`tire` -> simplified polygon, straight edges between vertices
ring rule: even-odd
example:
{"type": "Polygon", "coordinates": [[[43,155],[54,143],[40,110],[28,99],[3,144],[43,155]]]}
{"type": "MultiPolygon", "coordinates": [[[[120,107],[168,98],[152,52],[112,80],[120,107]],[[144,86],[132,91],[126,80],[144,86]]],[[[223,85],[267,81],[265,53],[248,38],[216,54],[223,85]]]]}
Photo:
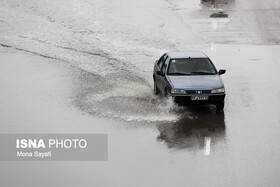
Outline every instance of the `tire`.
{"type": "Polygon", "coordinates": [[[154,94],[157,95],[159,94],[159,91],[155,81],[154,82],[154,94]]]}
{"type": "Polygon", "coordinates": [[[224,108],[224,102],[222,102],[217,104],[216,105],[216,110],[218,111],[222,111],[224,108]]]}
{"type": "Polygon", "coordinates": [[[164,97],[169,97],[169,95],[166,88],[165,87],[163,94],[164,97]]]}

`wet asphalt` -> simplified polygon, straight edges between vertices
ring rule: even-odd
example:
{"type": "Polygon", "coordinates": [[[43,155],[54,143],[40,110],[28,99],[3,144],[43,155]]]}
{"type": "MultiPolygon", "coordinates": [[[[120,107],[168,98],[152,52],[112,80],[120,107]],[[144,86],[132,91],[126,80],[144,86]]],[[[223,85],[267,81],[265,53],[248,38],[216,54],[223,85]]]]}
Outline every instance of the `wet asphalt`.
{"type": "MultiPolygon", "coordinates": [[[[219,19],[210,19],[212,4],[200,5],[190,1],[169,1],[168,5],[158,1],[154,2],[166,16],[160,25],[162,35],[170,39],[170,43],[160,42],[162,38],[151,36],[152,41],[135,41],[137,50],[122,43],[118,43],[118,39],[129,38],[128,43],[134,40],[133,33],[139,40],[148,36],[145,30],[136,31],[130,17],[120,25],[108,22],[116,10],[119,17],[114,19],[121,20],[130,13],[126,8],[135,6],[120,3],[119,7],[126,11],[121,13],[115,8],[97,1],[93,3],[101,8],[99,12],[113,10],[102,22],[97,15],[93,28],[98,28],[95,33],[102,33],[101,38],[89,41],[97,44],[92,47],[84,41],[94,35],[89,34],[91,29],[84,25],[82,20],[78,25],[72,20],[65,20],[64,25],[58,26],[53,38],[48,35],[43,36],[33,28],[33,33],[27,33],[28,29],[4,16],[0,26],[2,34],[0,52],[0,133],[107,133],[109,138],[108,161],[102,162],[0,162],[0,186],[223,186],[279,186],[280,168],[279,154],[280,94],[280,57],[278,11],[280,4],[276,1],[235,1],[220,1],[215,6],[222,8],[229,14],[229,18],[219,19]],[[194,48],[205,52],[212,60],[218,69],[227,69],[226,75],[222,75],[226,90],[225,110],[217,113],[214,106],[202,106],[180,107],[153,95],[151,74],[153,63],[163,50],[189,50],[195,42],[194,48]],[[179,36],[173,36],[175,31],[169,27],[183,19],[184,26],[178,26],[178,32],[189,31],[192,36],[181,41],[179,36]],[[117,46],[121,48],[116,52],[126,55],[124,59],[118,58],[110,49],[117,46]],[[111,40],[111,34],[106,24],[117,30],[116,35],[117,40],[111,40]],[[60,41],[74,35],[68,44],[60,41]],[[62,35],[68,28],[76,33],[62,35]],[[165,18],[172,16],[174,22],[165,18]],[[16,38],[13,33],[13,32],[19,32],[16,38]],[[138,66],[143,61],[144,67],[138,66]],[[106,44],[97,42],[104,40],[106,44]],[[128,31],[127,36],[122,31],[128,31]],[[83,38],[88,33],[90,37],[83,38]],[[201,34],[196,36],[195,31],[201,34]]],[[[40,12],[37,8],[30,9],[26,16],[40,22],[42,18],[58,22],[64,19],[63,15],[47,19],[50,4],[40,12]]],[[[8,15],[10,3],[3,3],[4,14],[8,15]]],[[[134,19],[138,21],[147,18],[139,12],[134,19]]],[[[147,9],[147,13],[157,14],[153,9],[147,9]]],[[[18,6],[26,11],[27,5],[18,6]]],[[[81,11],[75,16],[84,16],[81,11]]],[[[151,26],[148,31],[158,28],[151,26]]]]}

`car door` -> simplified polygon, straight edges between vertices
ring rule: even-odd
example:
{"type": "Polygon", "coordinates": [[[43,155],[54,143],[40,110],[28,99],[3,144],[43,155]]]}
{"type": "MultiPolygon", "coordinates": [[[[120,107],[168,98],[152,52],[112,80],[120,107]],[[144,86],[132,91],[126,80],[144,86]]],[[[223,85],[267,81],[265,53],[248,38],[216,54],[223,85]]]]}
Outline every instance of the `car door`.
{"type": "Polygon", "coordinates": [[[157,71],[161,71],[162,67],[167,56],[165,53],[155,64],[154,71],[154,80],[158,88],[159,89],[160,89],[159,87],[159,83],[162,76],[161,76],[156,73],[157,71]]]}
{"type": "Polygon", "coordinates": [[[162,64],[161,70],[164,74],[164,76],[159,76],[158,87],[163,93],[164,91],[164,90],[169,84],[167,79],[166,76],[168,64],[170,60],[171,59],[167,56],[165,60],[164,61],[163,66],[162,64]]]}

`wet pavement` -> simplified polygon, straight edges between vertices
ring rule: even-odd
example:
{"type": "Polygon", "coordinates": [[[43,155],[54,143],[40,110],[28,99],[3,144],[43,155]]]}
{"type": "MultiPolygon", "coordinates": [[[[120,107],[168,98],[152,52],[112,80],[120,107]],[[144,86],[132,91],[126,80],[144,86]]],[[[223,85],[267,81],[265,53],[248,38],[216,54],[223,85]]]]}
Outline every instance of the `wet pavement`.
{"type": "Polygon", "coordinates": [[[280,76],[279,16],[278,12],[280,5],[277,1],[220,1],[214,6],[193,0],[167,1],[138,1],[132,2],[111,0],[110,2],[96,1],[59,1],[59,6],[49,3],[43,7],[41,1],[29,1],[24,3],[16,1],[1,1],[0,25],[0,106],[0,133],[107,133],[109,138],[109,160],[105,162],[0,162],[0,186],[238,186],[278,186],[280,174],[279,146],[280,102],[280,76]],[[152,88],[152,68],[154,62],[164,51],[201,50],[210,57],[218,69],[227,69],[226,74],[222,76],[227,92],[224,112],[217,113],[214,106],[203,106],[181,107],[153,95],[152,88]],[[228,18],[209,18],[213,8],[222,8],[229,14],[228,18]],[[127,17],[133,13],[135,17],[127,17]],[[20,18],[14,19],[15,14],[20,18]]]}

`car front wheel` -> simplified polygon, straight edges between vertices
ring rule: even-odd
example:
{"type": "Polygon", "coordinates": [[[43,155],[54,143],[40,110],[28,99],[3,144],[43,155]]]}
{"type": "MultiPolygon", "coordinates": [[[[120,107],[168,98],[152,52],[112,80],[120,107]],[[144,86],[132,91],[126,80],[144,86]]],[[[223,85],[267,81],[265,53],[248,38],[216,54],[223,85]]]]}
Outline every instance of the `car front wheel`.
{"type": "Polygon", "coordinates": [[[217,111],[220,111],[224,109],[224,102],[222,102],[217,104],[216,103],[216,107],[217,111]]]}

